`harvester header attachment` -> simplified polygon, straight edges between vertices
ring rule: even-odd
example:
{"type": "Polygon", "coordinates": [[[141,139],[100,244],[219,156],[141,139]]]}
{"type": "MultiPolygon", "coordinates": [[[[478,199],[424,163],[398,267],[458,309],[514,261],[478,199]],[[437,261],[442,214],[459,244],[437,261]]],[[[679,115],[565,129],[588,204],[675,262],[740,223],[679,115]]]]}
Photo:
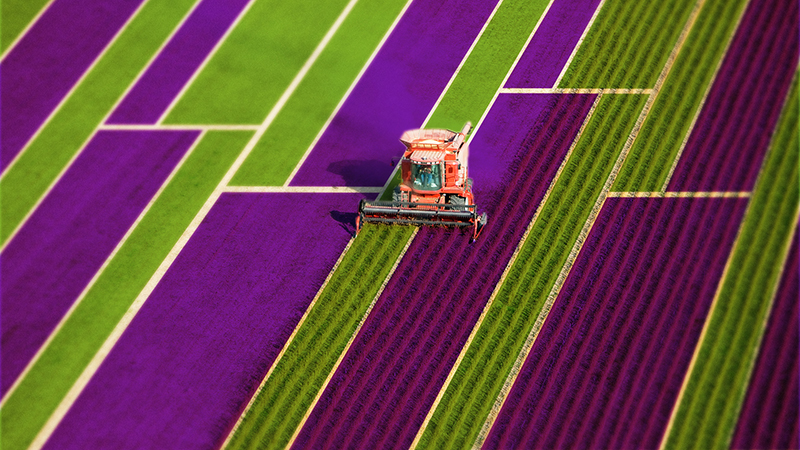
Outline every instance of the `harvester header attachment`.
{"type": "Polygon", "coordinates": [[[404,132],[400,139],[406,148],[400,163],[401,183],[395,188],[391,201],[361,201],[356,222],[356,233],[367,222],[392,224],[433,225],[473,228],[473,239],[477,238],[487,221],[486,213],[478,214],[472,190],[472,180],[468,176],[468,148],[466,137],[472,127],[468,121],[460,132],[443,129],[417,129],[404,132]]]}

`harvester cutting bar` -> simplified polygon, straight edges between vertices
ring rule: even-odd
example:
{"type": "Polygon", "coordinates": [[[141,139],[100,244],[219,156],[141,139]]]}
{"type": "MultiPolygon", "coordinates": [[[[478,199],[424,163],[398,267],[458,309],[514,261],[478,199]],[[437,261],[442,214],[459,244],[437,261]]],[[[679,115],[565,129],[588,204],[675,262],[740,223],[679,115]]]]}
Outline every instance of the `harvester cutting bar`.
{"type": "Polygon", "coordinates": [[[405,224],[416,225],[436,225],[462,227],[475,226],[474,236],[477,237],[486,220],[485,215],[478,215],[476,205],[466,205],[381,201],[370,201],[362,200],[360,204],[357,228],[360,229],[361,224],[365,222],[405,224]]]}

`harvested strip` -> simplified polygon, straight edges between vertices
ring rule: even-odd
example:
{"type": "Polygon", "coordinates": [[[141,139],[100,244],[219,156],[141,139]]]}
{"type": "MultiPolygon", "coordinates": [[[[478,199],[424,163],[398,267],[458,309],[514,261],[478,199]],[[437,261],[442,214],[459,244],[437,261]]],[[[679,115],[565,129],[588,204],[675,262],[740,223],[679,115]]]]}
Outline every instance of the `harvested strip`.
{"type": "Polygon", "coordinates": [[[179,92],[246,5],[248,0],[202,0],[177,33],[160,53],[146,72],[112,114],[106,122],[112,124],[154,124],[179,92]]]}
{"type": "Polygon", "coordinates": [[[751,197],[750,203],[724,283],[721,288],[690,376],[686,380],[681,402],[673,413],[673,424],[665,442],[665,448],[723,448],[729,445],[736,426],[760,339],[763,333],[770,302],[784,261],[784,254],[796,224],[800,202],[798,151],[798,83],[796,78],[761,173],[751,197]]]}
{"type": "Polygon", "coordinates": [[[381,448],[387,446],[405,447],[410,445],[516,246],[576,135],[594,100],[592,95],[556,96],[502,95],[497,101],[472,142],[471,158],[498,162],[475,165],[471,174],[475,181],[477,200],[488,212],[490,219],[477,242],[470,244],[469,234],[438,228],[421,228],[374,308],[297,438],[294,448],[381,448]],[[548,148],[549,152],[538,152],[539,148],[548,148]]]}
{"type": "Polygon", "coordinates": [[[608,199],[576,261],[486,441],[487,448],[654,448],[658,446],[700,333],[747,203],[745,199],[608,199]]]}
{"type": "Polygon", "coordinates": [[[257,0],[248,10],[185,92],[163,122],[173,124],[261,124],[275,104],[348,3],[348,0],[333,0],[322,2],[289,2],[281,0],[257,0]]]}
{"type": "Polygon", "coordinates": [[[748,0],[703,0],[696,18],[687,36],[642,126],[611,190],[619,192],[653,192],[661,190],[674,160],[682,145],[704,96],[712,82],[716,70],[720,63],[748,0]]]}
{"type": "Polygon", "coordinates": [[[780,114],[783,100],[786,96],[798,64],[800,25],[799,3],[793,0],[770,0],[750,3],[692,132],[667,189],[671,191],[747,191],[753,188],[780,114]]]}
{"type": "Polygon", "coordinates": [[[473,445],[528,335],[598,196],[647,98],[640,95],[609,95],[601,98],[562,171],[506,278],[484,318],[422,436],[417,448],[465,448],[473,445]]]}
{"type": "Polygon", "coordinates": [[[653,87],[697,0],[666,0],[655,2],[606,1],[566,72],[560,84],[561,88],[644,88],[653,87]]]}
{"type": "Polygon", "coordinates": [[[552,88],[599,4],[600,0],[561,1],[555,0],[523,54],[516,68],[512,73],[504,87],[509,88],[552,88]]]}
{"type": "Polygon", "coordinates": [[[91,70],[11,167],[0,177],[0,192],[4,192],[0,208],[0,242],[4,243],[72,159],[85,145],[119,98],[196,0],[148,0],[91,70]]]}
{"type": "Polygon", "coordinates": [[[142,447],[165,441],[178,448],[214,448],[221,444],[351,237],[334,212],[351,210],[363,196],[356,194],[234,194],[222,194],[46,444],[48,448],[142,447]]]}
{"type": "Polygon", "coordinates": [[[357,75],[401,11],[407,0],[368,1],[360,0],[354,7],[304,78],[231,181],[230,185],[245,186],[282,186],[313,142],[357,75]]]}
{"type": "Polygon", "coordinates": [[[197,145],[84,297],[2,407],[0,419],[4,446],[11,448],[27,448],[68,391],[128,309],[233,162],[252,135],[248,132],[208,132],[197,145]]]}
{"type": "Polygon", "coordinates": [[[800,448],[800,438],[798,432],[800,421],[800,413],[798,409],[800,374],[798,370],[798,344],[800,340],[800,327],[798,321],[798,300],[800,294],[798,238],[796,234],[770,316],[769,322],[744,405],[732,443],[731,448],[736,449],[759,448],[800,448]]]}
{"type": "Polygon", "coordinates": [[[0,113],[0,133],[3,137],[0,147],[0,170],[4,170],[69,91],[143,0],[56,0],[0,64],[0,85],[3,107],[0,113]]]}
{"type": "Polygon", "coordinates": [[[3,282],[0,291],[2,298],[2,391],[4,396],[8,389],[156,192],[197,136],[197,132],[133,132],[105,131],[98,134],[3,251],[1,270],[3,282]]]}
{"type": "Polygon", "coordinates": [[[393,171],[389,160],[403,148],[396,139],[407,129],[419,127],[429,113],[493,9],[497,0],[474,3],[467,0],[418,0],[413,2],[315,146],[292,181],[291,185],[334,186],[383,186],[393,171]]]}

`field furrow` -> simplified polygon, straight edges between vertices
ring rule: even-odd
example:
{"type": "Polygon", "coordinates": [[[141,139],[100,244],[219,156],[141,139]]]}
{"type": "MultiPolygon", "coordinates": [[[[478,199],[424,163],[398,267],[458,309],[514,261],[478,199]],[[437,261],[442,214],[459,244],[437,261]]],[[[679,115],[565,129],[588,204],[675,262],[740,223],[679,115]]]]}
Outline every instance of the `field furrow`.
{"type": "Polygon", "coordinates": [[[160,132],[133,132],[108,131],[98,134],[21,229],[9,242],[0,255],[2,310],[2,391],[4,395],[99,269],[178,163],[197,137],[197,132],[166,131],[160,132]]]}
{"type": "Polygon", "coordinates": [[[479,240],[472,245],[468,235],[450,230],[426,228],[421,229],[345,358],[295,442],[295,447],[320,446],[377,448],[396,445],[405,446],[411,443],[493,289],[573,140],[593,100],[592,96],[544,96],[504,95],[498,99],[472,142],[474,160],[487,155],[497,159],[497,167],[480,166],[481,170],[473,170],[478,201],[487,209],[490,221],[479,240]]]}
{"type": "Polygon", "coordinates": [[[155,124],[176,96],[181,90],[248,3],[248,0],[203,0],[198,5],[143,75],[108,118],[107,123],[118,124],[155,124]]]}
{"type": "Polygon", "coordinates": [[[453,377],[420,440],[420,448],[468,448],[474,443],[531,328],[609,174],[644,103],[645,97],[633,95],[611,95],[602,97],[571,155],[532,229],[453,377]]]}
{"type": "Polygon", "coordinates": [[[179,448],[208,448],[220,446],[351,237],[330,210],[347,210],[364,196],[357,194],[244,194],[223,194],[160,281],[47,442],[45,448],[90,448],[110,438],[121,447],[145,447],[154,442],[167,442],[179,448]],[[275,217],[292,217],[291,221],[275,217]]]}
{"type": "Polygon", "coordinates": [[[608,199],[576,261],[486,441],[487,448],[653,448],[658,446],[713,298],[747,202],[740,199],[608,199]]]}
{"type": "Polygon", "coordinates": [[[358,83],[350,93],[292,180],[291,186],[383,186],[392,173],[391,158],[397,156],[396,141],[405,130],[421,126],[432,109],[494,8],[496,1],[489,1],[472,4],[467,0],[448,0],[443,3],[438,1],[418,0],[411,4],[358,83]],[[428,64],[432,55],[436,57],[436,64],[428,64]],[[469,9],[470,15],[461,14],[469,9]]]}
{"type": "Polygon", "coordinates": [[[87,0],[58,1],[44,14],[0,64],[0,72],[3,108],[0,114],[0,133],[3,137],[0,147],[0,170],[4,171],[60,102],[141,4],[144,0],[87,0]]]}
{"type": "Polygon", "coordinates": [[[791,0],[770,0],[770,2],[753,2],[749,5],[691,134],[668,186],[669,191],[747,191],[752,190],[767,150],[798,63],[800,18],[798,2],[791,0]]]}
{"type": "Polygon", "coordinates": [[[669,0],[661,2],[633,2],[608,0],[604,4],[593,26],[589,31],[560,83],[560,87],[569,88],[648,88],[653,87],[692,10],[696,0],[669,0]]]}
{"type": "Polygon", "coordinates": [[[613,186],[611,191],[639,191],[654,192],[660,190],[679,151],[718,67],[748,0],[704,0],[698,14],[656,99],[613,186]]]}
{"type": "Polygon", "coordinates": [[[770,316],[769,321],[752,377],[741,415],[730,448],[800,448],[800,413],[798,406],[800,375],[798,368],[798,348],[800,333],[798,303],[800,296],[800,273],[798,237],[796,233],[784,267],[781,281],[770,316]]]}
{"type": "Polygon", "coordinates": [[[798,83],[795,79],[766,159],[751,197],[750,204],[724,281],[697,354],[694,367],[688,377],[682,399],[674,412],[673,424],[666,442],[666,448],[727,448],[737,422],[760,337],[763,333],[764,321],[784,259],[784,254],[797,219],[799,199],[798,162],[798,83]]]}

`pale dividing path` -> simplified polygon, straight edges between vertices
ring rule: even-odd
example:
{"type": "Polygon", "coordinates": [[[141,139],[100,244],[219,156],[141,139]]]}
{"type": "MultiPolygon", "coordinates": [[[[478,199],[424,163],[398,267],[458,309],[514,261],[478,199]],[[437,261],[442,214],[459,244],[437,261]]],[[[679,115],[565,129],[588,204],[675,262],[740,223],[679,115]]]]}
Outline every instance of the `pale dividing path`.
{"type": "Polygon", "coordinates": [[[652,106],[694,23],[705,0],[698,0],[649,96],[622,150],[603,187],[600,194],[581,231],[556,281],[547,298],[537,319],[500,392],[475,442],[474,447],[482,446],[504,403],[523,365],[529,354],[547,316],[576,259],[578,254],[590,231],[626,158],[640,129],[652,106]]]}
{"type": "Polygon", "coordinates": [[[32,444],[31,449],[41,449],[104,360],[157,285],[218,199],[228,186],[228,183],[268,128],[317,59],[349,13],[356,0],[352,0],[345,9],[310,56],[259,127],[223,178],[154,274],[92,360],[53,413],[32,444]]]}

